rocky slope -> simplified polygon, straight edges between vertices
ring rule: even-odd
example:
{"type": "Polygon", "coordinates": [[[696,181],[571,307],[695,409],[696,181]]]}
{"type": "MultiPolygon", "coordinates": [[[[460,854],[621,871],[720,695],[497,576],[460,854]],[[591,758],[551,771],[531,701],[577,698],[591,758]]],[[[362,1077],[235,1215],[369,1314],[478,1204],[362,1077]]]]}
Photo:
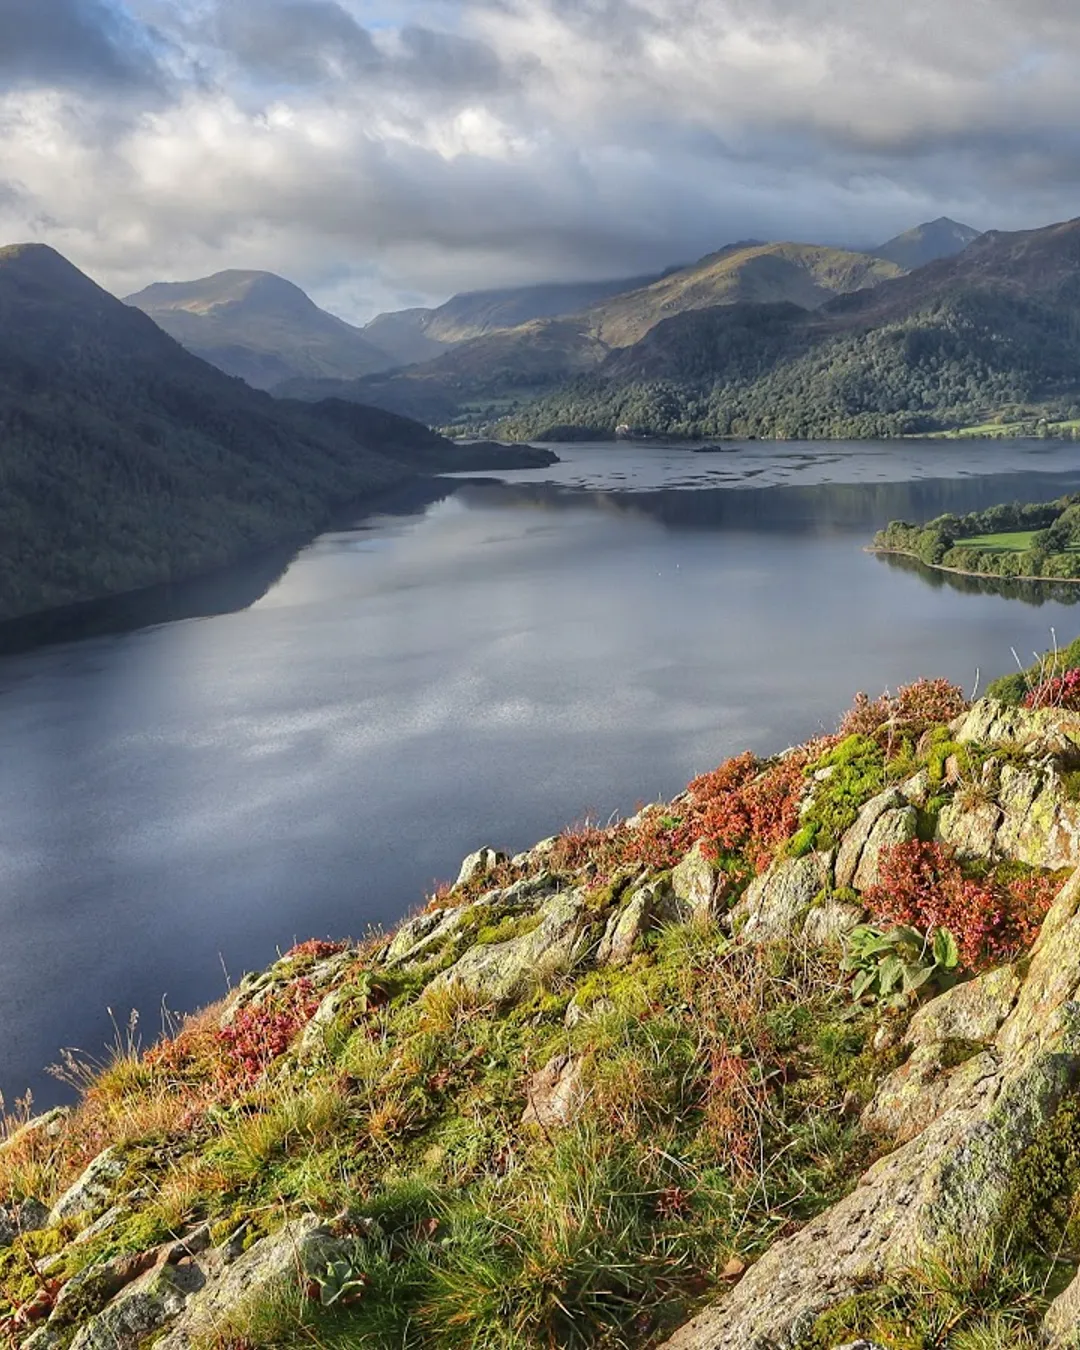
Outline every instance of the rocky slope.
{"type": "Polygon", "coordinates": [[[1080,1338],[1080,872],[1080,713],[1053,706],[1056,685],[1024,707],[987,699],[971,707],[944,682],[920,682],[888,698],[858,701],[833,735],[764,761],[746,753],[624,823],[571,830],[513,858],[483,848],[395,934],[301,945],[146,1053],[119,1044],[106,1067],[81,1071],[83,1094],[75,1109],[10,1120],[0,1150],[0,1326],[14,1345],[64,1348],[320,1346],[670,1346],[672,1350],[829,1350],[857,1345],[896,1350],[1071,1346],[1080,1338]]]}

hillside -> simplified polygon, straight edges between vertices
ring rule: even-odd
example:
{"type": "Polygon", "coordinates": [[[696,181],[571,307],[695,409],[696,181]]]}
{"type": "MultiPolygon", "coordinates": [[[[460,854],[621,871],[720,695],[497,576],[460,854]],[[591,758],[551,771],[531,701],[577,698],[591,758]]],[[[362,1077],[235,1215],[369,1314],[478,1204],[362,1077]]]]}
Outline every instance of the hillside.
{"type": "Polygon", "coordinates": [[[318,308],[300,288],[269,272],[228,270],[195,281],[153,284],[124,301],[148,314],[161,328],[197,356],[260,389],[266,389],[295,376],[349,378],[392,367],[397,360],[372,342],[361,330],[318,308]]]}
{"type": "Polygon", "coordinates": [[[969,226],[952,220],[947,217],[942,217],[932,222],[928,222],[900,234],[879,247],[869,251],[872,255],[892,262],[905,271],[911,271],[942,258],[954,256],[979,237],[980,232],[969,226]]]}
{"type": "Polygon", "coordinates": [[[764,306],[707,310],[666,319],[631,348],[609,355],[596,372],[536,401],[500,424],[505,434],[538,436],[554,426],[588,427],[603,435],[624,424],[654,433],[708,436],[870,436],[921,433],[1003,417],[1013,421],[1018,409],[1037,409],[1053,420],[1080,416],[1080,220],[1031,231],[983,234],[961,253],[875,287],[838,297],[814,313],[764,306]]]}
{"type": "Polygon", "coordinates": [[[643,287],[602,300],[575,316],[537,321],[463,342],[437,359],[409,369],[338,385],[309,381],[291,381],[277,391],[301,398],[336,396],[361,400],[440,424],[484,424],[501,411],[534,400],[549,389],[599,367],[612,350],[632,345],[672,315],[756,303],[786,304],[814,310],[830,298],[899,276],[901,271],[890,262],[812,245],[741,243],[722,250],[689,267],[677,269],[643,287]]]}
{"type": "Polygon", "coordinates": [[[0,249],[0,557],[0,619],[195,574],[241,557],[255,548],[315,530],[333,509],[422,471],[469,467],[473,458],[423,427],[372,408],[279,402],[193,357],[138,310],[117,301],[48,247],[34,245],[0,249]]]}
{"type": "Polygon", "coordinates": [[[299,1346],[594,1350],[665,1345],[671,1350],[1067,1350],[1080,1334],[1080,1044],[1074,1018],[1080,989],[1080,812],[1074,784],[1080,751],[1076,685],[1059,664],[1016,691],[1029,707],[986,699],[972,706],[945,681],[922,681],[875,700],[859,696],[837,731],[767,760],[745,752],[627,821],[574,828],[512,858],[485,847],[392,934],[304,942],[144,1052],[131,1033],[100,1067],[66,1060],[82,1100],[41,1117],[17,1113],[0,1126],[0,1330],[14,1346],[79,1350],[299,1350],[299,1346]]]}
{"type": "Polygon", "coordinates": [[[365,326],[363,334],[404,365],[432,360],[452,347],[499,330],[516,328],[541,320],[577,314],[595,304],[626,291],[635,290],[655,280],[651,276],[595,282],[558,283],[461,293],[435,309],[416,308],[378,315],[365,326]]]}

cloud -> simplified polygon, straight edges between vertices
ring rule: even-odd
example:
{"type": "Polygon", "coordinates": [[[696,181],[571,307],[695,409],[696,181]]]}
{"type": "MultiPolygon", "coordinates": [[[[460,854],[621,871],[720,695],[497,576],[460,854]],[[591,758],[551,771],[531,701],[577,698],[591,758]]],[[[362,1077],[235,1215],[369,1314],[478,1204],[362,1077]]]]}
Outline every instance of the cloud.
{"type": "Polygon", "coordinates": [[[0,226],[8,237],[44,237],[117,291],[234,265],[280,270],[353,319],[373,307],[487,284],[637,273],[693,257],[741,237],[797,237],[867,245],[931,216],[950,214],[980,227],[1018,228],[1080,213],[1079,12],[1070,0],[879,0],[588,0],[129,0],[131,9],[106,8],[102,0],[0,0],[0,181],[0,226]]]}
{"type": "Polygon", "coordinates": [[[108,88],[155,86],[161,76],[152,52],[151,37],[132,23],[124,11],[99,0],[0,0],[0,88],[29,84],[86,85],[108,88]]]}

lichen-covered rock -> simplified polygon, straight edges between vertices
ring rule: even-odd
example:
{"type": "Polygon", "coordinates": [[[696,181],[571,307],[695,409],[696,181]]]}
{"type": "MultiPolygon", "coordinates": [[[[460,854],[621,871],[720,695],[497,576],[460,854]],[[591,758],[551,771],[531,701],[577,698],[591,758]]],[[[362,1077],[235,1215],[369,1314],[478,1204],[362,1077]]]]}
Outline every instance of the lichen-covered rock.
{"type": "Polygon", "coordinates": [[[803,928],[803,937],[812,947],[824,947],[840,941],[864,920],[866,909],[860,905],[836,901],[827,901],[813,906],[807,915],[803,928]]]}
{"type": "Polygon", "coordinates": [[[653,921],[656,890],[654,883],[636,888],[625,904],[611,915],[597,951],[597,963],[616,966],[625,965],[631,958],[638,943],[653,921]]]}
{"type": "Polygon", "coordinates": [[[797,1233],[773,1246],[722,1302],[693,1319],[667,1343],[668,1350],[775,1350],[809,1329],[818,1314],[859,1289],[909,1266],[921,1256],[961,1240],[974,1242],[998,1225],[1015,1163],[1080,1081],[1080,874],[1076,872],[1054,903],[1033,953],[1028,974],[1015,1005],[985,1053],[941,1073],[942,1109],[917,1135],[870,1167],[853,1193],[797,1233]]]}
{"type": "Polygon", "coordinates": [[[811,854],[799,859],[779,859],[761,876],[754,880],[733,912],[733,924],[745,940],[757,943],[788,937],[799,931],[816,897],[828,884],[829,858],[821,854],[811,854]]]}
{"type": "Polygon", "coordinates": [[[455,886],[466,886],[479,876],[484,876],[495,869],[499,864],[507,860],[507,855],[489,847],[484,847],[466,856],[461,865],[455,886]]]}
{"type": "Polygon", "coordinates": [[[947,1041],[990,1042],[1014,1007],[1021,987],[1020,977],[1012,967],[1003,967],[954,986],[923,1005],[915,1014],[909,1026],[906,1039],[913,1046],[930,1045],[947,1041]]]}
{"type": "Polygon", "coordinates": [[[1033,758],[1052,756],[1064,759],[1080,759],[1080,714],[1062,709],[1031,709],[1003,704],[993,699],[985,698],[975,703],[955,724],[954,736],[959,743],[992,746],[998,744],[1022,749],[1033,758]]]}
{"type": "Polygon", "coordinates": [[[0,1251],[9,1246],[22,1234],[40,1230],[49,1223],[49,1212],[37,1199],[29,1198],[18,1203],[0,1204],[0,1251]]]}
{"type": "Polygon", "coordinates": [[[314,1216],[305,1216],[287,1224],[275,1234],[261,1240],[231,1264],[221,1268],[212,1260],[203,1260],[200,1265],[204,1284],[184,1302],[179,1319],[155,1345],[155,1350],[188,1350],[219,1329],[251,1300],[291,1281],[297,1281],[320,1270],[347,1250],[345,1244],[314,1216]]]}
{"type": "Polygon", "coordinates": [[[206,1286],[206,1273],[196,1262],[189,1261],[179,1265],[160,1264],[129,1285],[100,1312],[81,1327],[71,1345],[71,1350],[135,1350],[152,1335],[183,1312],[191,1298],[206,1286]]]}
{"type": "Polygon", "coordinates": [[[861,852],[852,883],[855,889],[864,891],[877,884],[879,877],[879,864],[883,852],[892,847],[909,842],[916,837],[918,816],[914,807],[906,805],[883,812],[877,819],[861,852]]]}
{"type": "Polygon", "coordinates": [[[384,957],[384,964],[389,968],[412,963],[430,958],[465,925],[469,922],[471,905],[457,908],[440,909],[418,915],[401,926],[390,943],[384,957]]]}
{"type": "Polygon", "coordinates": [[[835,867],[835,879],[838,888],[849,888],[853,886],[861,857],[880,819],[888,812],[908,808],[908,803],[900,791],[894,788],[880,793],[863,806],[855,822],[845,833],[838,849],[835,867]]]}
{"type": "Polygon", "coordinates": [[[946,805],[939,814],[936,836],[939,840],[950,845],[961,858],[991,858],[995,856],[997,833],[1003,819],[1003,813],[996,801],[986,800],[970,804],[961,796],[946,805]]]}
{"type": "Polygon", "coordinates": [[[106,1207],[114,1196],[117,1180],[124,1174],[125,1166],[116,1148],[109,1147],[95,1157],[76,1181],[60,1198],[53,1207],[50,1216],[50,1222],[56,1224],[106,1207]]]}
{"type": "Polygon", "coordinates": [[[698,840],[672,871],[671,884],[677,902],[696,921],[706,921],[712,917],[718,889],[718,880],[716,870],[704,851],[703,843],[698,840]]]}
{"type": "Polygon", "coordinates": [[[571,1124],[578,1114],[585,1100],[584,1077],[585,1062],[582,1058],[561,1054],[553,1057],[544,1067],[530,1078],[527,1087],[527,1106],[522,1117],[522,1124],[535,1124],[548,1131],[571,1124]]]}
{"type": "Polygon", "coordinates": [[[1068,800],[1061,775],[1035,767],[1027,769],[1006,763],[1001,769],[998,799],[1004,815],[994,844],[1001,855],[1026,863],[1055,870],[1080,864],[1080,802],[1068,800]]]}
{"type": "Polygon", "coordinates": [[[902,1143],[914,1137],[951,1107],[962,1104],[979,1082],[995,1073],[1000,1068],[996,1056],[989,1051],[973,1054],[958,1067],[954,1061],[952,1044],[932,1043],[917,1047],[906,1062],[884,1080],[860,1119],[865,1130],[890,1136],[895,1142],[902,1143]]]}
{"type": "Polygon", "coordinates": [[[570,891],[556,896],[542,908],[540,925],[530,931],[502,942],[473,945],[450,968],[438,975],[429,987],[461,986],[483,1001],[499,1005],[513,1002],[534,988],[545,972],[553,973],[570,968],[581,949],[589,926],[589,917],[580,892],[570,891]]]}

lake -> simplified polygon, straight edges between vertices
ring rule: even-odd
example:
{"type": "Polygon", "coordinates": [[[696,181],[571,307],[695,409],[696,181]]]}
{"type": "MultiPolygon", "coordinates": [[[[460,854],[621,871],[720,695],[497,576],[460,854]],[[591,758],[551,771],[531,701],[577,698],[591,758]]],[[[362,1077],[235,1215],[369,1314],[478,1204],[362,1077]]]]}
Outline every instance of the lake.
{"type": "Polygon", "coordinates": [[[948,676],[971,690],[1051,644],[1080,632],[1080,590],[1005,596],[864,553],[871,532],[894,516],[918,519],[1016,498],[1042,500],[1080,487],[1080,453],[1064,443],[914,443],[727,446],[713,454],[660,446],[556,446],[563,464],[495,479],[447,479],[399,493],[298,551],[279,550],[211,579],[57,617],[50,627],[0,629],[0,885],[0,1089],[9,1100],[30,1086],[43,1104],[64,1091],[41,1071],[66,1044],[97,1053],[134,1007],[147,1039],[158,1031],[162,1001],[180,1012],[208,1001],[300,938],[361,933],[402,916],[483,843],[516,851],[586,815],[603,819],[680,790],[691,777],[745,747],[768,753],[833,726],[857,689],[874,694],[923,674],[948,676]]]}

